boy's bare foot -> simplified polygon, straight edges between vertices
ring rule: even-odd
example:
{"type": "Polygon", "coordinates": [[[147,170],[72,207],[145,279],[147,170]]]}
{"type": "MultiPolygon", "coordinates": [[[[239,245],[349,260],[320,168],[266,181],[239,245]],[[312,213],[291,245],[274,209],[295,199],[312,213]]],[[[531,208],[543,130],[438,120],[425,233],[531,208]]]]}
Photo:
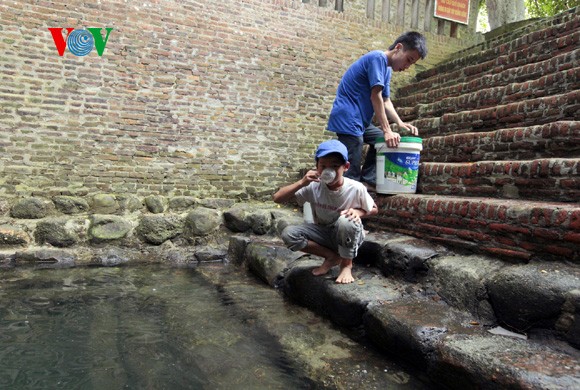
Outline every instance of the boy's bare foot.
{"type": "Polygon", "coordinates": [[[341,261],[340,257],[336,256],[326,258],[321,266],[312,270],[313,275],[318,276],[326,274],[331,268],[339,264],[341,261]]]}
{"type": "Polygon", "coordinates": [[[342,267],[338,277],[336,280],[336,283],[345,284],[351,283],[354,282],[354,278],[352,275],[352,266],[344,266],[346,267],[342,267]]]}

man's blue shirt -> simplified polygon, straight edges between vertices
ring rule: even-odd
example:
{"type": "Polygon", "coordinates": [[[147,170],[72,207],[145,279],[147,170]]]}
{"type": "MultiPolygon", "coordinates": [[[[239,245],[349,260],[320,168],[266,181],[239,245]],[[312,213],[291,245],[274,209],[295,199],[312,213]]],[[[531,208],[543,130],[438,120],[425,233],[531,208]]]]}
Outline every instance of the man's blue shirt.
{"type": "Polygon", "coordinates": [[[388,66],[387,58],[384,51],[376,50],[363,55],[348,68],[340,82],[330,115],[327,129],[340,134],[347,134],[361,136],[366,128],[370,123],[374,114],[371,98],[371,89],[375,86],[382,86],[382,96],[387,99],[390,95],[390,81],[393,69],[388,66]]]}

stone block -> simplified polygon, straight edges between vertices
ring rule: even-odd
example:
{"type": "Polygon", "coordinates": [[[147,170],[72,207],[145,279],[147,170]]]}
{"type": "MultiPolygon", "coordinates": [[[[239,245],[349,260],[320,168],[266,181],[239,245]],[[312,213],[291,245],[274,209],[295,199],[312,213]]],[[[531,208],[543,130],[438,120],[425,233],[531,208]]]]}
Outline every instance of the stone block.
{"type": "Polygon", "coordinates": [[[142,210],[144,207],[144,201],[138,197],[134,195],[129,194],[127,195],[117,195],[116,198],[118,202],[120,211],[126,213],[131,213],[142,210]]]}
{"type": "Polygon", "coordinates": [[[565,301],[562,307],[562,313],[555,325],[556,330],[559,332],[560,336],[576,348],[580,348],[580,289],[576,289],[568,292],[565,295],[565,301]]]}
{"type": "Polygon", "coordinates": [[[246,248],[252,240],[248,237],[239,235],[234,235],[229,238],[228,252],[227,256],[228,260],[237,265],[243,264],[245,259],[246,248]]]}
{"type": "Polygon", "coordinates": [[[9,224],[5,224],[0,226],[0,248],[7,247],[17,246],[21,246],[26,247],[30,242],[30,237],[26,230],[23,226],[9,224]]]}
{"type": "Polygon", "coordinates": [[[159,245],[168,240],[176,237],[182,233],[184,228],[184,223],[182,218],[178,215],[154,215],[152,216],[143,216],[140,220],[136,231],[139,237],[144,241],[155,245],[159,245]]]}
{"type": "Polygon", "coordinates": [[[22,219],[40,219],[46,217],[54,212],[55,207],[53,203],[46,199],[34,197],[19,199],[12,207],[10,214],[13,218],[22,219]]]}
{"type": "Polygon", "coordinates": [[[85,220],[80,220],[70,219],[67,217],[57,217],[53,218],[48,218],[38,222],[35,229],[34,234],[35,239],[38,244],[43,244],[47,243],[57,247],[69,247],[74,245],[79,242],[80,236],[84,235],[85,229],[85,220]]]}
{"type": "Polygon", "coordinates": [[[62,213],[67,214],[77,214],[84,213],[88,212],[90,207],[88,203],[85,199],[80,197],[66,196],[56,196],[52,198],[56,208],[56,209],[62,213]]]}
{"type": "Polygon", "coordinates": [[[218,229],[222,222],[222,214],[217,210],[204,207],[198,207],[189,212],[185,218],[185,234],[188,236],[207,236],[218,229]]]}
{"type": "Polygon", "coordinates": [[[267,244],[258,242],[256,243],[251,243],[247,246],[245,254],[249,268],[253,272],[259,277],[271,286],[275,287],[282,276],[282,271],[287,267],[289,262],[295,258],[295,253],[281,245],[267,244]]]}
{"type": "Polygon", "coordinates": [[[248,220],[251,226],[253,233],[260,235],[266,234],[266,233],[270,232],[272,225],[272,218],[271,211],[266,209],[259,209],[254,211],[249,215],[248,220]]]}
{"type": "Polygon", "coordinates": [[[14,258],[15,265],[32,266],[37,269],[48,269],[71,268],[76,266],[77,257],[74,252],[62,249],[41,249],[37,250],[27,250],[15,253],[14,258]]]}
{"type": "Polygon", "coordinates": [[[580,278],[580,272],[578,268],[556,263],[542,263],[538,262],[522,266],[513,266],[504,268],[491,278],[488,284],[488,293],[497,318],[500,324],[505,324],[513,330],[524,332],[531,328],[553,328],[556,322],[561,315],[567,294],[578,289],[578,282],[580,278]]]}
{"type": "Polygon", "coordinates": [[[487,293],[487,281],[505,265],[501,262],[480,256],[455,255],[435,258],[428,261],[429,266],[435,290],[447,303],[456,308],[470,312],[479,321],[490,326],[497,321],[487,293]]]}
{"type": "Polygon", "coordinates": [[[169,199],[168,208],[173,211],[184,211],[195,206],[197,203],[197,199],[193,197],[189,196],[178,196],[169,199]]]}
{"type": "Polygon", "coordinates": [[[114,241],[122,239],[126,237],[133,227],[131,222],[123,217],[112,215],[92,215],[90,219],[89,238],[94,243],[101,243],[114,241]]]}
{"type": "Polygon", "coordinates": [[[224,223],[227,228],[233,232],[245,232],[251,229],[252,227],[250,219],[250,215],[253,210],[250,206],[241,204],[239,204],[225,211],[223,215],[224,219],[224,223]]]}
{"type": "Polygon", "coordinates": [[[163,196],[153,195],[145,198],[144,201],[147,208],[150,212],[155,214],[159,214],[164,212],[168,204],[168,203],[167,199],[163,196]]]}
{"type": "Polygon", "coordinates": [[[92,203],[92,212],[96,214],[114,214],[118,212],[120,208],[115,195],[109,194],[97,194],[93,196],[92,203]]]}

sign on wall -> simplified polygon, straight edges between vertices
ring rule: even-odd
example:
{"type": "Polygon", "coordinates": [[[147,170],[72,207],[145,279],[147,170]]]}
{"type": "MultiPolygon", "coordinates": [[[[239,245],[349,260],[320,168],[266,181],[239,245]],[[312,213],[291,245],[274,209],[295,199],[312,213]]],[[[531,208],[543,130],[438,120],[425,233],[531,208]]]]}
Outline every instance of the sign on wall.
{"type": "Polygon", "coordinates": [[[64,56],[64,51],[67,47],[71,53],[77,56],[84,56],[90,53],[94,46],[96,49],[99,56],[102,56],[105,47],[109,38],[109,35],[113,28],[105,28],[106,34],[104,41],[101,32],[102,28],[73,29],[72,27],[66,28],[66,37],[62,37],[62,31],[64,28],[59,27],[47,28],[51,33],[59,55],[60,56],[64,56]]]}
{"type": "Polygon", "coordinates": [[[470,0],[436,0],[434,10],[435,8],[434,15],[436,17],[441,18],[460,23],[467,25],[469,20],[469,14],[470,0]]]}

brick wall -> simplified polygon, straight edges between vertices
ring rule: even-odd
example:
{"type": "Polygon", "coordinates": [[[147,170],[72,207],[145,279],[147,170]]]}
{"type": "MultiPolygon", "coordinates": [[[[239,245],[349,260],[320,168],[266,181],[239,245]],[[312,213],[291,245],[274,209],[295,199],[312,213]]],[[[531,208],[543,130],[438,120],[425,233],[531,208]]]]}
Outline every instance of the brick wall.
{"type": "MultiPolygon", "coordinates": [[[[349,64],[368,50],[385,49],[396,36],[407,29],[309,4],[287,0],[158,1],[138,2],[113,0],[104,2],[64,1],[0,2],[0,197],[72,195],[82,196],[100,193],[130,193],[142,196],[151,195],[244,198],[267,198],[280,185],[295,179],[299,169],[310,166],[315,145],[330,136],[324,130],[339,79],[349,64]],[[67,51],[59,56],[48,27],[113,28],[102,58],[94,51],[80,58],[67,51]]],[[[416,71],[429,68],[467,46],[466,42],[427,32],[430,54],[417,68],[395,78],[394,89],[407,83],[416,71]]]]}

